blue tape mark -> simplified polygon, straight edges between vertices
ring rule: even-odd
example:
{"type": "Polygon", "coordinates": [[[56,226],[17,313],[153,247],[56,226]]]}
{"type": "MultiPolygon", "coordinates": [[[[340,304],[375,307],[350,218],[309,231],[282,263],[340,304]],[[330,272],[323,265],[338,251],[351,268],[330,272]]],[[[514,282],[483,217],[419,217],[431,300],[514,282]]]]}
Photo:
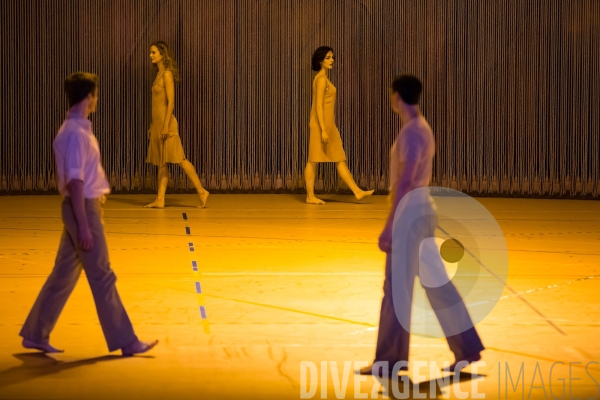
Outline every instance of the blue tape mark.
{"type": "MultiPolygon", "coordinates": [[[[208,323],[206,310],[204,306],[199,306],[199,308],[204,328],[205,333],[211,333],[208,327],[208,323]]],[[[202,295],[202,288],[200,282],[196,281],[195,283],[195,287],[197,295],[202,295]]],[[[192,260],[192,268],[195,274],[198,272],[198,264],[196,260],[192,260]]],[[[193,252],[195,251],[193,242],[188,242],[189,251],[193,252]]],[[[185,226],[185,231],[187,235],[191,235],[191,229],[189,226],[185,226]]],[[[186,213],[182,213],[182,217],[184,221],[188,221],[188,217],[186,213]]],[[[202,297],[198,297],[199,304],[204,302],[202,297]]]]}

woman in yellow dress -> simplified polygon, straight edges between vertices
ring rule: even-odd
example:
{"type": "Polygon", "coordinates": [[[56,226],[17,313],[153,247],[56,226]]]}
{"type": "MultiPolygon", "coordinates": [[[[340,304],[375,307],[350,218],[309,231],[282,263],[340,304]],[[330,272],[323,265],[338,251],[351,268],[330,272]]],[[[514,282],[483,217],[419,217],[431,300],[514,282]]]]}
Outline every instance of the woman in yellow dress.
{"type": "Polygon", "coordinates": [[[155,201],[147,205],[148,208],[165,208],[165,195],[169,177],[168,163],[177,164],[182,168],[196,189],[200,200],[199,208],[205,208],[209,192],[204,189],[194,167],[185,157],[178,131],[178,122],[173,114],[174,104],[174,84],[179,81],[179,72],[172,51],[164,41],[157,41],[150,46],[150,58],[157,72],[152,88],[152,122],[148,132],[149,140],[148,154],[146,162],[159,166],[158,181],[158,193],[155,201]]]}
{"type": "Polygon", "coordinates": [[[335,112],[336,88],[327,76],[334,65],[334,55],[332,47],[321,46],[314,53],[312,57],[312,69],[317,72],[312,85],[312,105],[309,124],[310,130],[309,153],[305,173],[305,178],[307,193],[306,204],[326,204],[323,200],[316,197],[314,193],[314,185],[317,163],[322,162],[335,162],[339,175],[353,192],[358,201],[373,194],[374,190],[362,191],[355,182],[346,164],[346,157],[339,131],[335,124],[335,112]]]}

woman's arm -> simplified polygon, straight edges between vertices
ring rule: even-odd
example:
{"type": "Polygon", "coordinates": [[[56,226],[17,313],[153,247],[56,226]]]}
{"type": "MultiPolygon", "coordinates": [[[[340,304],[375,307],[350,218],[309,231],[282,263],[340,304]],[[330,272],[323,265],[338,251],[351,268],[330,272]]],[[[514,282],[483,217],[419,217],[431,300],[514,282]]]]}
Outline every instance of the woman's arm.
{"type": "Polygon", "coordinates": [[[170,121],[174,108],[174,80],[173,75],[171,71],[168,70],[164,72],[163,76],[167,98],[167,107],[164,122],[163,128],[160,136],[164,139],[168,138],[168,133],[170,121]]]}
{"type": "Polygon", "coordinates": [[[321,128],[322,136],[322,141],[327,144],[328,141],[328,133],[326,129],[324,117],[324,103],[325,93],[327,85],[327,81],[325,77],[321,76],[315,80],[315,92],[316,110],[318,122],[321,128]]]}

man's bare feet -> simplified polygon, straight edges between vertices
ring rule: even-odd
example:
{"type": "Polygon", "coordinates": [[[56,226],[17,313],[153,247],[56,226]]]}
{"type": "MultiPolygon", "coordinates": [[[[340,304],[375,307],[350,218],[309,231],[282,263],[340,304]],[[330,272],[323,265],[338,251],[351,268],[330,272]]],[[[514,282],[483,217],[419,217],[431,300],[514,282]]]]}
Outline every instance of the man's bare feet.
{"type": "Polygon", "coordinates": [[[45,353],[61,353],[65,351],[60,349],[55,348],[49,344],[44,344],[38,343],[25,339],[23,339],[22,344],[23,347],[29,349],[34,349],[39,350],[45,353]]]}
{"type": "Polygon", "coordinates": [[[451,365],[450,366],[443,369],[445,371],[454,372],[457,368],[459,363],[461,363],[460,369],[464,368],[468,365],[477,361],[481,360],[481,355],[478,351],[478,353],[462,358],[464,359],[458,360],[458,359],[451,365]]]}
{"type": "Polygon", "coordinates": [[[151,342],[144,342],[137,340],[137,341],[121,349],[123,356],[132,356],[138,354],[144,353],[150,350],[158,344],[158,340],[151,342]]]}
{"type": "Polygon", "coordinates": [[[355,371],[356,374],[365,375],[370,375],[386,377],[390,377],[397,376],[399,371],[408,371],[408,366],[401,365],[396,368],[395,369],[395,365],[391,365],[391,368],[387,369],[377,367],[377,365],[372,364],[355,371]]]}
{"type": "Polygon", "coordinates": [[[148,208],[156,208],[161,209],[165,208],[165,204],[163,199],[163,201],[159,201],[158,199],[153,202],[143,207],[148,208]]]}
{"type": "Polygon", "coordinates": [[[358,194],[355,194],[356,199],[360,201],[361,200],[367,197],[372,195],[374,192],[374,190],[370,190],[368,191],[362,191],[358,194]]]}
{"type": "Polygon", "coordinates": [[[321,205],[326,204],[324,201],[315,197],[307,197],[306,199],[306,203],[309,204],[314,204],[321,205]]]}
{"type": "Polygon", "coordinates": [[[207,203],[207,199],[210,194],[207,190],[203,190],[205,191],[201,194],[199,194],[200,202],[201,204],[197,207],[200,208],[205,208],[207,203]]]}

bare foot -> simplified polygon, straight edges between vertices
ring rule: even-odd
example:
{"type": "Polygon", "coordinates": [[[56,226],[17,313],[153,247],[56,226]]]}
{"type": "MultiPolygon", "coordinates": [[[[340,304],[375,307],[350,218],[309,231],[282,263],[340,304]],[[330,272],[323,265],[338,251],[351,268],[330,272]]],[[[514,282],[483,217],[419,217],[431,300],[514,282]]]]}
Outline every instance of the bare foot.
{"type": "Polygon", "coordinates": [[[136,354],[141,354],[146,352],[150,350],[158,344],[158,340],[150,342],[144,342],[137,340],[137,341],[128,346],[121,348],[123,356],[132,356],[136,354]]]}
{"type": "Polygon", "coordinates": [[[479,352],[477,353],[463,358],[463,359],[459,360],[457,359],[453,364],[448,367],[447,367],[442,370],[447,371],[454,372],[457,368],[459,363],[463,363],[465,365],[461,365],[461,369],[466,367],[467,365],[478,361],[481,360],[481,356],[479,352]]]}
{"type": "Polygon", "coordinates": [[[205,208],[207,203],[207,199],[210,194],[207,190],[203,190],[205,191],[201,194],[199,194],[200,202],[201,204],[197,207],[200,208],[205,208]]]}
{"type": "Polygon", "coordinates": [[[165,208],[165,204],[163,199],[163,201],[159,201],[158,199],[153,202],[143,207],[148,208],[156,208],[161,209],[165,208]]]}
{"type": "Polygon", "coordinates": [[[356,374],[365,375],[370,375],[386,377],[392,377],[398,374],[399,371],[408,371],[408,366],[401,365],[396,371],[394,371],[395,367],[390,365],[388,370],[384,370],[383,368],[378,368],[372,364],[372,365],[367,366],[355,371],[356,374]],[[396,372],[396,374],[393,373],[396,372]],[[381,376],[380,374],[381,371],[381,376]]]}
{"type": "Polygon", "coordinates": [[[315,197],[307,197],[306,199],[306,203],[309,204],[314,204],[321,205],[326,204],[324,201],[315,197]]]}
{"type": "Polygon", "coordinates": [[[374,190],[371,190],[367,191],[362,191],[358,194],[355,194],[356,199],[360,201],[362,199],[372,195],[374,192],[374,190]]]}
{"type": "Polygon", "coordinates": [[[55,348],[48,343],[49,344],[38,343],[25,339],[23,339],[22,344],[23,347],[29,349],[34,349],[39,350],[45,353],[61,353],[65,351],[60,349],[55,348]]]}

